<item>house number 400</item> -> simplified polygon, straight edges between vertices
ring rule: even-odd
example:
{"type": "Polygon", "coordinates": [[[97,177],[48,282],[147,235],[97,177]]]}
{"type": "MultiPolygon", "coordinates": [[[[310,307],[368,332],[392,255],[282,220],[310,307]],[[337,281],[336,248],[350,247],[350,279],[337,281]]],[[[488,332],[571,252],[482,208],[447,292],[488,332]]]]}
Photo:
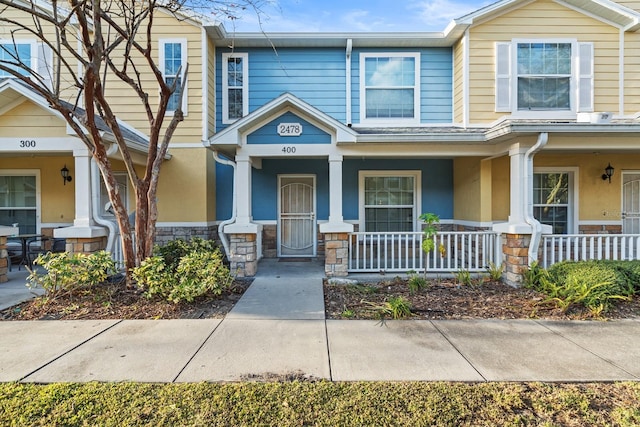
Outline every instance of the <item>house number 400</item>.
{"type": "Polygon", "coordinates": [[[292,154],[296,152],[296,147],[292,146],[286,146],[282,148],[282,152],[286,154],[292,154]]]}

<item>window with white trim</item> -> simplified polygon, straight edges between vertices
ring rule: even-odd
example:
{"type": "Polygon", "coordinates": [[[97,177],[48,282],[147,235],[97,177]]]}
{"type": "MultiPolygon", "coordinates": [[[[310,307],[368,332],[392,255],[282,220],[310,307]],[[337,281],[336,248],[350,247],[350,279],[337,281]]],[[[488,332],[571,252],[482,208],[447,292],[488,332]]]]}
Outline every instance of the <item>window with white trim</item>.
{"type": "Polygon", "coordinates": [[[222,121],[226,124],[231,123],[238,119],[242,118],[248,114],[248,53],[222,53],[222,108],[223,114],[222,121]]]}
{"type": "Polygon", "coordinates": [[[186,39],[167,39],[159,41],[160,63],[160,68],[166,84],[171,85],[175,82],[176,88],[169,100],[167,107],[167,113],[171,114],[180,107],[185,115],[187,112],[187,96],[181,96],[181,89],[187,61],[187,43],[186,39]]]}
{"type": "Polygon", "coordinates": [[[39,226],[38,222],[39,214],[38,176],[37,173],[30,173],[26,171],[7,172],[3,171],[3,175],[0,175],[0,224],[9,225],[17,223],[21,234],[30,234],[39,232],[39,226]]]}
{"type": "MultiPolygon", "coordinates": [[[[53,77],[52,66],[52,50],[47,44],[30,40],[0,40],[0,64],[7,68],[15,71],[24,76],[30,76],[37,79],[47,87],[51,88],[51,82],[53,77]]],[[[0,70],[0,78],[10,77],[14,77],[11,73],[5,70],[0,70]]]]}
{"type": "Polygon", "coordinates": [[[399,122],[418,122],[420,115],[419,100],[420,74],[419,69],[420,53],[361,53],[360,58],[360,115],[361,122],[395,123],[399,122]]]}
{"type": "Polygon", "coordinates": [[[535,218],[541,223],[551,226],[553,234],[571,234],[573,231],[573,197],[572,190],[573,174],[570,172],[546,172],[542,173],[534,173],[533,180],[533,213],[535,218]]]}
{"type": "Polygon", "coordinates": [[[415,230],[416,225],[419,200],[418,185],[420,178],[420,171],[360,171],[360,222],[363,227],[361,231],[374,232],[410,232],[415,230]]]}
{"type": "Polygon", "coordinates": [[[557,40],[514,40],[510,42],[496,44],[496,111],[535,115],[545,111],[554,114],[565,112],[570,114],[593,111],[593,43],[587,43],[566,39],[557,40]]]}

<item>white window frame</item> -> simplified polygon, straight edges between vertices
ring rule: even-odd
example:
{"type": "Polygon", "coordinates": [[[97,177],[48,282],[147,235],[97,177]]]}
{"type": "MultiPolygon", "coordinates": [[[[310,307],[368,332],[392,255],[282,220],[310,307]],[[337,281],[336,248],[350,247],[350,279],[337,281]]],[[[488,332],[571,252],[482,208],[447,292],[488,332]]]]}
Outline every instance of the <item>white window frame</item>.
{"type": "Polygon", "coordinates": [[[413,213],[412,223],[413,225],[413,231],[419,231],[418,224],[418,220],[420,213],[418,212],[422,205],[421,196],[421,170],[361,170],[359,173],[359,199],[358,203],[359,207],[359,228],[362,232],[366,230],[365,202],[365,179],[371,177],[413,177],[414,181],[414,190],[413,213]]]}
{"type": "MultiPolygon", "coordinates": [[[[170,44],[181,44],[181,74],[180,78],[182,83],[186,77],[185,73],[188,56],[187,50],[188,46],[186,38],[168,38],[166,39],[160,39],[158,43],[159,53],[159,64],[162,75],[165,82],[168,77],[176,77],[176,75],[167,75],[165,68],[165,45],[170,44]]],[[[184,92],[181,97],[182,111],[185,116],[188,114],[188,80],[185,85],[184,92]]],[[[170,116],[174,114],[174,110],[167,110],[166,115],[170,116]]]]}
{"type": "Polygon", "coordinates": [[[242,70],[243,78],[242,87],[234,86],[233,89],[242,88],[242,98],[243,108],[242,117],[248,115],[249,109],[248,103],[249,97],[249,78],[248,53],[232,52],[234,53],[222,53],[222,122],[225,124],[229,124],[235,122],[239,118],[229,118],[229,112],[228,93],[230,88],[228,84],[228,60],[234,58],[242,58],[242,70]]]}
{"type": "MultiPolygon", "coordinates": [[[[51,84],[53,77],[52,67],[53,59],[53,50],[46,44],[33,39],[18,39],[14,40],[10,39],[0,39],[0,45],[30,45],[30,66],[33,74],[39,76],[46,87],[51,88],[51,84]]],[[[16,78],[11,75],[7,75],[1,78],[16,78]]]]}
{"type": "MultiPolygon", "coordinates": [[[[535,167],[533,173],[536,174],[543,174],[566,173],[568,176],[568,201],[567,205],[568,209],[567,216],[567,234],[578,234],[579,218],[579,167],[535,167]]],[[[531,187],[531,198],[533,198],[533,184],[531,187]]],[[[532,203],[532,209],[538,204],[532,203]]]]}
{"type": "Polygon", "coordinates": [[[495,52],[496,66],[495,73],[496,81],[495,86],[496,112],[509,112],[513,117],[551,119],[555,118],[562,119],[575,119],[578,112],[593,112],[593,71],[594,67],[593,60],[593,43],[587,42],[579,42],[574,38],[558,38],[526,39],[513,39],[509,42],[496,42],[495,52]],[[571,44],[570,106],[568,110],[518,110],[518,82],[517,59],[517,48],[519,44],[528,44],[530,43],[558,43],[571,44]]]}
{"type": "MultiPolygon", "coordinates": [[[[0,171],[0,176],[35,176],[36,194],[35,219],[36,221],[35,228],[36,226],[36,233],[40,234],[41,230],[41,185],[40,170],[36,169],[8,169],[0,171]]],[[[2,208],[3,210],[8,208],[2,208]]]]}
{"type": "MultiPolygon", "coordinates": [[[[420,96],[421,92],[420,71],[420,52],[368,52],[360,54],[360,121],[363,124],[388,126],[407,125],[416,125],[420,123],[421,112],[420,111],[420,96]],[[388,58],[414,58],[415,72],[414,70],[415,79],[413,87],[414,93],[414,118],[367,118],[366,113],[366,91],[365,64],[367,58],[388,58]]],[[[396,88],[405,88],[400,86],[396,88]]]]}

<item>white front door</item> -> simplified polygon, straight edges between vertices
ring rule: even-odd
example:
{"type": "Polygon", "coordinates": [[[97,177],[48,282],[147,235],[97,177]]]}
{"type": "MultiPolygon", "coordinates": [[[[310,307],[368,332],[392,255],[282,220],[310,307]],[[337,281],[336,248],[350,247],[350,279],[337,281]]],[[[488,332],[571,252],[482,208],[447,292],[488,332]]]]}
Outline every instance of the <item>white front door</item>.
{"type": "Polygon", "coordinates": [[[623,172],[622,178],[623,178],[622,216],[623,223],[622,232],[625,234],[640,234],[640,172],[623,172]]]}
{"type": "Polygon", "coordinates": [[[316,255],[316,218],[315,175],[279,175],[278,228],[278,257],[307,257],[316,255]]]}

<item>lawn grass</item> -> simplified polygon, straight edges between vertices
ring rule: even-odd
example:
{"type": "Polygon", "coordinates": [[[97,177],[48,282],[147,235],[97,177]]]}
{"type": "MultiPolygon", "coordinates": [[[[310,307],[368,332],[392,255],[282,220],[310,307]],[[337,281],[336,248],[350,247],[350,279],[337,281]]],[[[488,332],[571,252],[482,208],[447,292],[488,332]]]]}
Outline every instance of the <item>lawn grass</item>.
{"type": "Polygon", "coordinates": [[[423,426],[432,425],[455,426],[520,426],[524,425],[549,426],[627,426],[640,425],[640,383],[545,384],[541,383],[503,383],[385,382],[335,383],[327,381],[313,382],[292,382],[250,383],[149,384],[131,383],[61,383],[46,385],[8,383],[0,384],[0,426],[313,426],[423,426]]]}

